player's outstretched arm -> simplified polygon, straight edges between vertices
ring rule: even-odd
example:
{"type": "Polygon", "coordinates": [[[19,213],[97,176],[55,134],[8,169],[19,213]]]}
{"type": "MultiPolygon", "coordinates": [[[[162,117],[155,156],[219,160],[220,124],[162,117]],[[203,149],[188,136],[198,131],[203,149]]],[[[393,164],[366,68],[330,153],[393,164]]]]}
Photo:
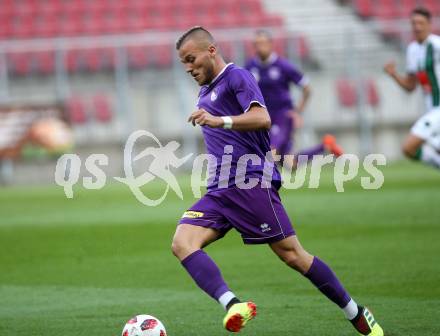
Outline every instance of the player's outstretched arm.
{"type": "Polygon", "coordinates": [[[256,103],[254,103],[247,112],[236,116],[220,117],[214,116],[205,110],[204,109],[200,109],[192,113],[187,122],[192,122],[193,125],[208,126],[214,128],[227,128],[239,131],[269,130],[271,125],[271,120],[269,114],[265,108],[256,103]]]}
{"type": "Polygon", "coordinates": [[[304,110],[306,105],[310,98],[311,92],[311,90],[310,85],[305,85],[302,89],[302,98],[299,103],[296,109],[296,112],[301,114],[304,110]]]}
{"type": "Polygon", "coordinates": [[[396,65],[394,62],[390,62],[384,66],[384,71],[391,77],[404,89],[409,92],[411,92],[415,90],[417,85],[417,78],[414,74],[399,75],[396,69],[396,65]]]}
{"type": "Polygon", "coordinates": [[[289,114],[292,120],[294,129],[295,128],[301,128],[303,124],[302,114],[304,111],[306,105],[310,98],[311,92],[311,90],[310,85],[306,85],[302,87],[302,98],[295,109],[290,111],[289,114]]]}

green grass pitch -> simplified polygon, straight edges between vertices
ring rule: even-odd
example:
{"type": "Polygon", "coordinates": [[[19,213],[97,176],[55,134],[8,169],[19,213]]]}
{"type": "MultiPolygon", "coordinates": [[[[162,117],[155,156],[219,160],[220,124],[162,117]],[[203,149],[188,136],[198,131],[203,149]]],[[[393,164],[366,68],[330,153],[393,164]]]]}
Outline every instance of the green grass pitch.
{"type": "MultiPolygon", "coordinates": [[[[218,305],[196,287],[170,251],[170,244],[176,223],[182,213],[194,201],[186,187],[184,202],[170,195],[161,206],[150,208],[139,204],[124,185],[115,184],[96,191],[75,188],[75,199],[67,200],[60,187],[34,188],[0,188],[0,335],[27,336],[119,336],[126,320],[135,314],[150,313],[163,321],[170,336],[202,336],[227,335],[220,324],[224,313],[218,305]]],[[[331,181],[331,169],[325,172],[320,188],[282,191],[282,197],[304,246],[330,264],[355,299],[371,308],[382,325],[387,336],[440,335],[440,241],[440,174],[436,170],[406,162],[385,167],[385,183],[382,189],[375,191],[361,190],[358,179],[348,185],[345,193],[337,193],[331,181]]],[[[237,233],[232,233],[206,250],[219,265],[230,287],[243,299],[252,299],[258,304],[259,314],[241,334],[250,336],[301,335],[305,336],[356,335],[338,308],[328,301],[306,280],[282,264],[267,246],[243,246],[237,233]]],[[[159,182],[146,188],[146,192],[157,192],[164,186],[159,182]]],[[[188,178],[182,178],[182,185],[188,186],[188,178]]]]}

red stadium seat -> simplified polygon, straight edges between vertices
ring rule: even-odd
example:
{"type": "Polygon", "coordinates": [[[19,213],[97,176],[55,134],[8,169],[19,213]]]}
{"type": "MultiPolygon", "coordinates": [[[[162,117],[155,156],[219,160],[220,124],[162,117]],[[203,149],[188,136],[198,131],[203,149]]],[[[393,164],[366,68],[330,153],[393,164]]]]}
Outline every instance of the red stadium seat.
{"type": "Polygon", "coordinates": [[[152,0],[148,1],[126,0],[117,1],[97,0],[92,1],[80,0],[69,1],[49,0],[42,2],[38,0],[3,0],[0,13],[0,22],[6,22],[0,29],[0,38],[5,37],[24,38],[62,36],[112,34],[135,32],[140,32],[146,29],[165,30],[185,29],[192,25],[199,24],[214,28],[232,28],[237,27],[278,26],[282,25],[282,17],[265,13],[261,0],[243,0],[239,2],[232,0],[224,0],[219,2],[194,0],[166,1],[152,0]],[[11,29],[6,28],[10,25],[11,29]]]}
{"type": "Polygon", "coordinates": [[[255,49],[254,44],[252,39],[245,39],[243,42],[244,47],[245,59],[249,59],[253,57],[255,54],[255,49]]]}
{"type": "Polygon", "coordinates": [[[287,41],[285,37],[277,37],[273,38],[273,45],[275,52],[284,57],[287,55],[287,41]]]}
{"type": "Polygon", "coordinates": [[[211,18],[209,28],[214,27],[222,28],[223,29],[228,29],[235,28],[240,24],[242,24],[242,27],[246,26],[247,24],[236,15],[232,15],[230,16],[214,16],[211,18]],[[242,23],[238,23],[239,20],[242,23]]]}
{"type": "Polygon", "coordinates": [[[102,27],[105,32],[109,34],[118,34],[127,30],[128,24],[127,20],[128,20],[127,16],[123,13],[116,13],[105,17],[103,17],[102,23],[103,27],[102,27]]]}
{"type": "Polygon", "coordinates": [[[30,54],[28,53],[11,53],[7,55],[7,61],[9,69],[15,74],[18,75],[26,75],[30,73],[31,71],[31,61],[30,54]]]}
{"type": "Polygon", "coordinates": [[[416,7],[417,3],[417,0],[401,0],[400,12],[400,16],[403,17],[409,17],[410,14],[412,10],[416,7]]]}
{"type": "Polygon", "coordinates": [[[15,38],[21,39],[25,39],[33,37],[34,33],[34,28],[32,25],[32,19],[30,18],[21,17],[20,19],[15,22],[12,28],[12,36],[15,38]]]}
{"type": "Polygon", "coordinates": [[[64,60],[65,66],[67,70],[67,72],[72,73],[79,71],[81,68],[81,52],[78,50],[69,50],[65,53],[64,60]]]}
{"type": "Polygon", "coordinates": [[[102,48],[97,51],[101,60],[101,69],[107,70],[111,70],[115,68],[116,64],[116,50],[113,48],[102,48]]]}
{"type": "MultiPolygon", "coordinates": [[[[71,0],[0,0],[0,39],[16,38],[21,39],[42,38],[60,36],[68,36],[137,33],[148,30],[165,31],[183,30],[194,25],[203,25],[209,29],[272,26],[281,26],[283,22],[280,16],[267,13],[263,6],[262,0],[224,0],[220,1],[204,0],[110,0],[71,0]]],[[[113,68],[115,63],[115,51],[94,50],[71,50],[66,53],[64,61],[68,72],[84,70],[93,72],[113,68]]],[[[129,67],[138,69],[153,65],[159,67],[169,67],[173,62],[172,49],[168,43],[155,45],[148,53],[142,48],[128,48],[129,67]]],[[[19,56],[13,58],[10,63],[13,73],[26,74],[34,70],[41,74],[51,73],[55,69],[53,55],[38,52],[29,60],[19,56]]],[[[233,47],[228,46],[223,48],[227,57],[232,58],[233,47]]],[[[279,49],[286,49],[283,45],[279,49]]]]}
{"type": "Polygon", "coordinates": [[[8,22],[5,18],[2,25],[1,23],[0,26],[0,39],[6,39],[11,38],[11,37],[13,33],[13,28],[9,21],[8,22]]]}
{"type": "Polygon", "coordinates": [[[57,1],[49,1],[45,2],[39,2],[37,3],[38,7],[37,8],[39,17],[40,16],[59,16],[63,12],[63,8],[61,2],[57,1]]]}
{"type": "Polygon", "coordinates": [[[59,24],[58,25],[58,35],[63,36],[74,36],[80,34],[82,31],[82,27],[80,19],[76,17],[72,16],[72,17],[65,18],[65,20],[60,20],[59,24]]]}
{"type": "Polygon", "coordinates": [[[171,45],[169,44],[161,44],[154,46],[150,47],[153,51],[155,55],[155,61],[154,63],[157,67],[162,68],[166,68],[171,66],[173,61],[172,54],[173,50],[171,45]]]}
{"type": "Polygon", "coordinates": [[[228,63],[234,59],[234,47],[232,43],[230,42],[226,42],[220,42],[219,45],[222,55],[228,63]]]}
{"type": "Polygon", "coordinates": [[[422,5],[431,11],[434,12],[434,11],[436,7],[436,4],[439,2],[436,0],[424,0],[422,5]]]}
{"type": "Polygon", "coordinates": [[[395,19],[395,18],[399,17],[399,11],[400,13],[399,7],[395,4],[394,0],[383,0],[376,2],[376,4],[374,7],[374,15],[378,17],[378,19],[383,20],[395,19]]]}
{"type": "Polygon", "coordinates": [[[66,101],[65,106],[69,119],[72,124],[82,124],[86,123],[88,118],[87,117],[86,105],[83,99],[79,97],[73,96],[66,101]]]}
{"type": "Polygon", "coordinates": [[[14,15],[17,16],[33,17],[39,13],[39,9],[36,2],[34,1],[16,1],[14,4],[14,15]]]}
{"type": "Polygon", "coordinates": [[[376,84],[373,79],[369,79],[364,82],[366,93],[367,91],[367,96],[368,104],[373,107],[377,107],[380,103],[380,97],[377,88],[376,84]]]}
{"type": "MultiPolygon", "coordinates": [[[[243,25],[241,26],[252,27],[258,27],[260,24],[262,22],[260,17],[252,15],[243,15],[239,21],[237,18],[235,26],[236,25],[237,26],[243,25]],[[241,23],[238,22],[241,21],[241,23]]],[[[272,26],[273,24],[272,18],[270,18],[270,24],[266,24],[269,26],[272,26]]],[[[263,19],[265,23],[266,21],[267,23],[267,19],[263,19]]],[[[277,26],[278,24],[274,25],[277,26]]]]}
{"type": "Polygon", "coordinates": [[[108,9],[108,10],[114,14],[127,14],[128,10],[129,12],[131,2],[127,1],[110,1],[107,3],[108,9]]]}
{"type": "Polygon", "coordinates": [[[94,117],[95,115],[96,120],[102,123],[107,123],[111,121],[113,116],[113,113],[110,101],[108,96],[101,94],[99,94],[94,96],[92,101],[93,105],[94,117]]]}
{"type": "Polygon", "coordinates": [[[247,13],[250,15],[256,16],[260,16],[264,14],[264,9],[263,11],[262,3],[258,0],[244,0],[239,3],[242,12],[247,13]]]}
{"type": "Polygon", "coordinates": [[[67,15],[78,16],[82,15],[86,12],[83,3],[79,1],[62,1],[61,4],[62,12],[67,15]]]}
{"type": "Polygon", "coordinates": [[[8,20],[14,17],[15,16],[14,7],[14,2],[12,1],[7,1],[1,5],[0,16],[0,20],[1,18],[2,22],[5,22],[5,20],[8,20]]]}
{"type": "Polygon", "coordinates": [[[32,58],[36,66],[36,71],[41,74],[48,75],[52,73],[53,73],[55,66],[55,56],[54,52],[50,51],[43,51],[41,52],[37,52],[32,55],[32,58]]]}
{"type": "Polygon", "coordinates": [[[105,29],[104,28],[105,26],[102,20],[102,17],[98,15],[96,15],[92,16],[84,17],[81,23],[81,33],[84,35],[100,35],[105,33],[105,29]]]}
{"type": "Polygon", "coordinates": [[[127,54],[129,67],[135,69],[142,69],[148,66],[151,62],[150,54],[148,51],[147,47],[143,46],[133,46],[135,47],[131,47],[127,48],[127,54]]]}
{"type": "Polygon", "coordinates": [[[297,46],[296,51],[301,59],[309,59],[311,54],[310,47],[306,38],[304,35],[299,35],[296,37],[297,41],[297,46]]]}
{"type": "Polygon", "coordinates": [[[83,59],[86,71],[96,72],[102,69],[103,68],[103,64],[100,52],[102,50],[96,49],[86,49],[81,52],[83,59]]]}
{"type": "Polygon", "coordinates": [[[270,14],[265,16],[264,21],[263,21],[266,26],[273,27],[281,27],[283,24],[283,19],[281,16],[273,14],[270,14]]]}
{"type": "Polygon", "coordinates": [[[102,15],[104,12],[109,11],[109,7],[106,1],[100,0],[94,0],[92,1],[87,1],[83,3],[83,8],[84,12],[89,13],[92,15],[102,15]]]}
{"type": "Polygon", "coordinates": [[[150,22],[150,20],[139,15],[133,15],[127,19],[127,32],[137,33],[138,32],[142,32],[150,22]]]}
{"type": "Polygon", "coordinates": [[[337,94],[339,102],[340,105],[344,107],[350,108],[354,107],[357,103],[357,95],[356,88],[352,82],[348,79],[344,78],[341,78],[337,80],[336,85],[337,94]]]}
{"type": "Polygon", "coordinates": [[[50,37],[57,36],[57,35],[59,31],[58,21],[56,17],[50,16],[45,16],[47,17],[42,17],[39,21],[34,27],[34,35],[38,37],[50,37]]]}
{"type": "MultiPolygon", "coordinates": [[[[336,86],[339,104],[344,107],[351,108],[356,106],[358,102],[358,90],[355,82],[347,78],[341,78],[336,81],[336,86]]],[[[375,82],[371,78],[366,80],[362,80],[362,89],[365,95],[366,101],[369,105],[373,107],[377,107],[380,103],[380,99],[378,91],[375,82]]]]}
{"type": "Polygon", "coordinates": [[[426,6],[435,12],[437,5],[440,12],[440,1],[436,0],[366,0],[353,0],[352,2],[355,9],[358,14],[366,18],[370,18],[378,20],[378,22],[381,34],[384,38],[392,40],[399,40],[402,42],[407,42],[402,40],[404,36],[401,32],[401,27],[395,24],[393,20],[401,18],[408,18],[411,12],[416,6],[421,5],[426,6]]]}
{"type": "Polygon", "coordinates": [[[362,17],[367,18],[372,16],[374,12],[373,6],[374,8],[373,0],[354,0],[354,6],[357,13],[362,17]]]}
{"type": "Polygon", "coordinates": [[[114,69],[116,62],[116,50],[112,48],[90,48],[92,49],[69,50],[66,53],[64,57],[64,63],[66,68],[69,73],[81,71],[93,72],[97,72],[105,70],[109,70],[114,69]]]}

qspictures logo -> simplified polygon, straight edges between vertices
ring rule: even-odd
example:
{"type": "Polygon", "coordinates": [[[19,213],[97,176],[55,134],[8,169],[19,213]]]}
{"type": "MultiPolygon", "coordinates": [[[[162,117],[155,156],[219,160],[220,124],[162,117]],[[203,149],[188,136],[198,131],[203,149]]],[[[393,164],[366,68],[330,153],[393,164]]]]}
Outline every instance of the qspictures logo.
{"type": "MultiPolygon", "coordinates": [[[[132,133],[128,138],[124,148],[124,177],[113,177],[114,180],[127,186],[136,199],[141,203],[148,206],[157,206],[165,200],[170,190],[183,200],[182,189],[173,171],[179,168],[194,156],[191,174],[191,190],[195,198],[200,198],[205,187],[214,183],[218,189],[230,187],[231,183],[241,189],[250,189],[255,187],[268,188],[272,185],[275,164],[282,162],[282,187],[286,189],[318,188],[320,184],[322,169],[325,165],[333,164],[333,183],[337,192],[345,192],[344,184],[360,176],[361,187],[366,190],[376,190],[382,187],[384,183],[384,176],[379,167],[386,165],[386,157],[382,154],[370,154],[362,160],[354,154],[345,154],[337,158],[333,155],[315,155],[312,160],[305,156],[297,156],[297,170],[288,164],[294,159],[294,155],[278,156],[269,151],[263,159],[255,154],[247,154],[240,156],[232,169],[232,158],[235,148],[231,145],[224,146],[224,152],[219,162],[216,156],[209,154],[200,154],[196,156],[192,153],[180,158],[176,153],[180,146],[179,142],[171,141],[164,146],[154,134],[145,130],[139,130],[132,133]],[[153,199],[146,196],[142,188],[155,180],[161,180],[164,186],[160,196],[153,199]],[[133,165],[141,159],[149,159],[142,173],[136,177],[133,165]],[[247,176],[247,172],[252,165],[262,168],[263,172],[260,178],[247,176]],[[147,146],[137,154],[133,152],[142,145],[139,140],[147,140],[142,143],[154,143],[147,146]],[[307,166],[310,166],[310,173],[307,177],[307,166]]],[[[76,154],[65,154],[57,160],[55,172],[55,183],[63,188],[67,198],[74,198],[74,186],[79,183],[82,164],[81,158],[76,154]]],[[[92,154],[85,159],[84,167],[91,176],[83,176],[82,181],[83,187],[87,189],[101,189],[107,184],[107,177],[102,167],[109,165],[109,157],[104,154],[92,154]]]]}
{"type": "MultiPolygon", "coordinates": [[[[143,130],[139,130],[132,133],[129,137],[124,148],[124,169],[125,177],[113,177],[113,179],[128,186],[131,191],[138,201],[145,205],[152,206],[157,206],[165,199],[170,189],[174,191],[179,198],[183,200],[183,195],[179,184],[174,174],[171,172],[170,167],[177,168],[181,167],[193,154],[192,153],[180,159],[176,156],[175,151],[181,146],[178,142],[172,141],[163,146],[159,139],[150,132],[143,130]],[[151,199],[144,194],[141,188],[156,179],[165,181],[165,187],[161,195],[155,199],[151,199]],[[151,157],[150,164],[141,175],[135,177],[133,166],[135,162],[146,157],[151,157]],[[144,140],[153,140],[156,146],[148,146],[138,154],[134,156],[134,150],[136,143],[142,138],[147,138],[144,140]]],[[[65,154],[58,159],[55,172],[55,181],[58,185],[63,187],[67,198],[74,198],[73,186],[79,182],[81,166],[81,158],[76,154],[65,154]]],[[[83,177],[83,186],[87,189],[100,189],[104,187],[106,183],[107,177],[104,172],[99,166],[107,166],[109,163],[109,158],[104,154],[92,154],[85,160],[85,169],[94,176],[95,181],[90,177],[83,177]]]]}

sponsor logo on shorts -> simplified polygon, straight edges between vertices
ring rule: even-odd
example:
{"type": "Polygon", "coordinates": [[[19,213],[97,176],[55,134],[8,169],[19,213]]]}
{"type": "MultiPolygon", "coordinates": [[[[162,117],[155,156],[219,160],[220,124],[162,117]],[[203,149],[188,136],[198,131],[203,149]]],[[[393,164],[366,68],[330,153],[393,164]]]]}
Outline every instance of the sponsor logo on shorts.
{"type": "Polygon", "coordinates": [[[260,225],[261,230],[262,232],[266,232],[271,231],[271,227],[268,225],[270,224],[264,223],[260,225]]]}
{"type": "Polygon", "coordinates": [[[187,211],[183,214],[182,218],[199,218],[204,216],[204,214],[203,212],[191,211],[187,211]]]}

